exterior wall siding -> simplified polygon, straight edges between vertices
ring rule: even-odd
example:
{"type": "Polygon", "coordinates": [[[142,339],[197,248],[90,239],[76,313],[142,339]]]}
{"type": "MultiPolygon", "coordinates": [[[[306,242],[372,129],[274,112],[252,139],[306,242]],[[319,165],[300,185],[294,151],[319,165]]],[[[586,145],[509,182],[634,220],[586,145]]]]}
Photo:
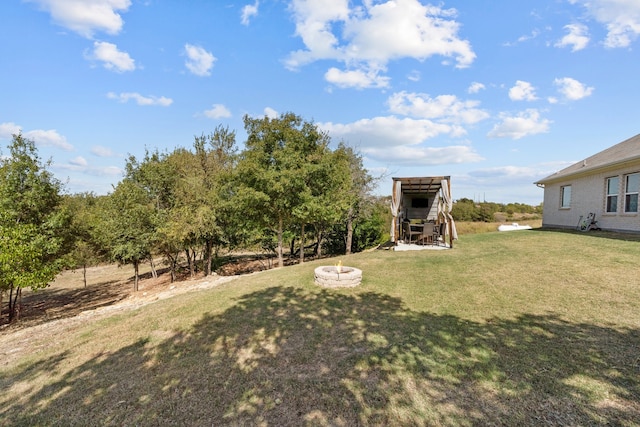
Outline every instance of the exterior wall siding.
{"type": "Polygon", "coordinates": [[[596,174],[574,178],[570,177],[562,181],[546,184],[544,189],[543,226],[557,228],[576,228],[581,217],[586,218],[588,214],[592,212],[596,214],[596,219],[600,228],[613,231],[640,232],[640,213],[624,213],[624,175],[640,172],[640,163],[620,169],[600,171],[596,174]],[[615,176],[620,176],[620,187],[618,191],[618,200],[617,213],[606,213],[606,179],[615,176]],[[571,202],[569,208],[561,208],[561,187],[571,184],[571,202]]]}

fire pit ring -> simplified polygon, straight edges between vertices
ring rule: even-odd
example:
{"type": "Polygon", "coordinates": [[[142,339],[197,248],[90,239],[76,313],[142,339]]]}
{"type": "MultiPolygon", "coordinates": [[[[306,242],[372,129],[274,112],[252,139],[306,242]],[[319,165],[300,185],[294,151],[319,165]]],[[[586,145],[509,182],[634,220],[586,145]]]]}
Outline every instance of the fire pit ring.
{"type": "Polygon", "coordinates": [[[359,269],[351,267],[340,267],[340,269],[335,266],[321,266],[314,269],[315,277],[315,283],[321,286],[329,288],[354,287],[360,285],[362,278],[362,271],[359,269]]]}

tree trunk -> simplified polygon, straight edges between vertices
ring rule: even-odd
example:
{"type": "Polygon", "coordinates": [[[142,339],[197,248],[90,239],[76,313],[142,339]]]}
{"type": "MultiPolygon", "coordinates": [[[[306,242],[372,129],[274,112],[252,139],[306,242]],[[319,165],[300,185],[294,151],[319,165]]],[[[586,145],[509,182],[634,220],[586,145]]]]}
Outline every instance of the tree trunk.
{"type": "Polygon", "coordinates": [[[10,289],[9,308],[9,323],[20,320],[21,302],[21,287],[15,288],[15,296],[14,293],[14,287],[12,284],[10,289]]]}
{"type": "Polygon", "coordinates": [[[168,254],[166,255],[169,260],[171,278],[170,281],[171,283],[175,282],[176,278],[177,257],[179,255],[174,256],[170,253],[166,253],[168,254]]]}
{"type": "Polygon", "coordinates": [[[190,277],[192,278],[195,276],[194,263],[195,262],[191,257],[191,253],[189,249],[187,248],[185,251],[187,259],[189,269],[190,273],[190,277]]]}
{"type": "Polygon", "coordinates": [[[139,288],[138,286],[139,278],[139,261],[135,261],[134,264],[134,291],[136,291],[137,292],[139,288]]]}
{"type": "Polygon", "coordinates": [[[301,226],[300,246],[300,264],[304,263],[304,253],[305,249],[304,245],[305,241],[304,234],[305,236],[305,227],[303,223],[301,226]]]}
{"type": "Polygon", "coordinates": [[[316,245],[317,243],[316,252],[316,258],[320,258],[321,256],[322,249],[321,248],[322,243],[323,233],[321,229],[320,230],[319,228],[316,236],[317,240],[316,245]]]}
{"type": "Polygon", "coordinates": [[[152,256],[150,256],[149,259],[151,270],[152,276],[154,279],[158,277],[157,270],[156,270],[154,261],[152,256]]]}
{"type": "Polygon", "coordinates": [[[352,216],[353,208],[349,208],[349,211],[347,217],[347,222],[346,227],[347,225],[346,247],[346,255],[350,255],[351,253],[352,244],[353,236],[353,218],[352,216]]]}
{"type": "Polygon", "coordinates": [[[85,262],[83,265],[83,278],[84,288],[87,288],[87,266],[85,262]]]}
{"type": "Polygon", "coordinates": [[[205,245],[205,252],[204,256],[205,260],[204,271],[204,275],[207,276],[211,274],[212,258],[212,247],[213,245],[211,240],[206,240],[205,245]]]}
{"type": "Polygon", "coordinates": [[[278,229],[277,233],[278,243],[276,250],[277,250],[278,264],[279,268],[284,266],[283,253],[283,220],[284,219],[280,218],[278,224],[278,229]]]}

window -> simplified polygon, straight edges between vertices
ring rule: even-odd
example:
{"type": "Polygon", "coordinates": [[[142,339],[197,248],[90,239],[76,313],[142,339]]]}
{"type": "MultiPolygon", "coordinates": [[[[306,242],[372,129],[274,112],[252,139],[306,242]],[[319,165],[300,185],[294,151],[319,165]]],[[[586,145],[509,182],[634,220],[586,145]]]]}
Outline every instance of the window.
{"type": "Polygon", "coordinates": [[[411,207],[414,208],[427,208],[428,206],[428,199],[426,198],[412,198],[411,203],[411,207]]]}
{"type": "Polygon", "coordinates": [[[638,195],[640,187],[640,173],[636,173],[625,176],[625,212],[638,212],[638,195]]]}
{"type": "Polygon", "coordinates": [[[607,179],[606,196],[606,212],[613,213],[617,212],[617,208],[619,185],[619,177],[611,177],[607,179]]]}
{"type": "Polygon", "coordinates": [[[560,207],[563,208],[570,208],[571,200],[571,185],[567,185],[569,186],[562,186],[561,189],[561,203],[560,207]]]}

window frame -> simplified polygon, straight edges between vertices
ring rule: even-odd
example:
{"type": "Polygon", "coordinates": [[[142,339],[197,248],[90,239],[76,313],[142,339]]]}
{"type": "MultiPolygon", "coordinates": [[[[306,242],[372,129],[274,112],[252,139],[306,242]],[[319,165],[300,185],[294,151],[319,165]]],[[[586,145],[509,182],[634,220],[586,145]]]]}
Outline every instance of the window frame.
{"type": "Polygon", "coordinates": [[[618,212],[618,206],[620,191],[620,176],[612,176],[605,179],[605,213],[614,214],[618,212]],[[610,185],[613,180],[617,181],[614,189],[612,185],[610,185]],[[615,193],[610,193],[610,190],[615,190],[615,193]]]}
{"type": "Polygon", "coordinates": [[[560,209],[570,209],[571,205],[572,197],[572,188],[571,190],[572,184],[567,184],[569,185],[564,185],[560,186],[560,209]],[[566,200],[567,198],[567,188],[568,190],[568,200],[566,200]]]}
{"type": "Polygon", "coordinates": [[[624,213],[638,213],[638,197],[640,193],[640,173],[636,172],[624,175],[624,213]],[[636,177],[635,187],[636,186],[634,191],[629,190],[629,177],[636,177]],[[636,208],[630,211],[630,207],[636,208]]]}

